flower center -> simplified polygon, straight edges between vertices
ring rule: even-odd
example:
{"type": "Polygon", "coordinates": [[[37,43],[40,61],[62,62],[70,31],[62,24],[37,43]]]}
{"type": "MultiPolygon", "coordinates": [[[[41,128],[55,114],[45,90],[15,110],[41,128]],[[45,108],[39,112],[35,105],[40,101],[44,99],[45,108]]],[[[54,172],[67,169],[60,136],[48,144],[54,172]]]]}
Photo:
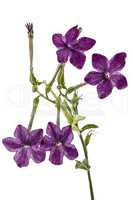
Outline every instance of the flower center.
{"type": "Polygon", "coordinates": [[[67,44],[67,47],[71,49],[72,48],[71,44],[67,44]]]}
{"type": "Polygon", "coordinates": [[[63,145],[61,144],[63,143],[59,142],[55,144],[58,146],[63,145]]]}
{"type": "Polygon", "coordinates": [[[110,77],[111,77],[109,72],[107,72],[106,74],[105,72],[105,77],[106,79],[110,79],[110,77]]]}
{"type": "Polygon", "coordinates": [[[24,145],[25,148],[29,148],[31,146],[29,145],[24,145]]]}

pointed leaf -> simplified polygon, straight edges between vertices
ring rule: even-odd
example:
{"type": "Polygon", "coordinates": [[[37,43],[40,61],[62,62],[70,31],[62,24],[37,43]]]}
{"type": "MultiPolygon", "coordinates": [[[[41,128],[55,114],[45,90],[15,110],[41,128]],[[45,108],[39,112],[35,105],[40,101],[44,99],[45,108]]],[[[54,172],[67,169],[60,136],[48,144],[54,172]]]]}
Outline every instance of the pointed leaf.
{"type": "Polygon", "coordinates": [[[85,132],[83,131],[94,128],[98,128],[98,126],[94,124],[87,124],[81,128],[81,132],[85,132]]]}
{"type": "Polygon", "coordinates": [[[73,122],[73,116],[70,111],[71,111],[69,107],[68,108],[68,104],[66,104],[66,101],[63,101],[61,104],[61,108],[64,114],[68,121],[68,124],[69,122],[72,126],[73,122]]]}

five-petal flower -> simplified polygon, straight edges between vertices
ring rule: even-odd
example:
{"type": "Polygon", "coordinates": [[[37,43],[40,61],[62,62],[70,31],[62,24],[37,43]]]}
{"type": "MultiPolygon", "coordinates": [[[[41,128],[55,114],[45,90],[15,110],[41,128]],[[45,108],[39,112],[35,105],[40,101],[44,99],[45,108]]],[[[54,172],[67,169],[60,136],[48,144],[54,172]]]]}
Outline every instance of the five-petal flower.
{"type": "Polygon", "coordinates": [[[125,65],[126,53],[122,52],[115,55],[109,60],[104,56],[100,54],[93,54],[92,57],[92,63],[93,67],[98,71],[92,71],[87,74],[84,79],[85,81],[86,82],[92,85],[97,85],[97,90],[99,98],[101,98],[101,99],[106,97],[110,94],[111,94],[113,87],[115,87],[118,89],[123,89],[127,87],[127,82],[126,77],[119,72],[124,66],[125,65]]]}
{"type": "Polygon", "coordinates": [[[86,58],[84,52],[92,48],[96,42],[95,40],[87,37],[82,37],[79,39],[77,39],[80,34],[81,30],[82,29],[77,27],[79,26],[74,26],[66,32],[65,36],[59,33],[53,35],[52,38],[54,44],[58,49],[56,53],[57,53],[57,58],[59,63],[65,63],[69,60],[67,59],[70,58],[70,63],[79,69],[83,69],[82,68],[85,62],[86,58]]]}
{"type": "Polygon", "coordinates": [[[16,137],[8,137],[3,139],[2,141],[4,145],[7,149],[8,150],[12,152],[16,152],[14,159],[16,163],[19,167],[24,167],[28,165],[30,157],[35,161],[33,162],[39,163],[45,160],[45,151],[40,149],[40,143],[43,137],[43,129],[39,129],[33,130],[30,132],[23,126],[22,125],[18,125],[15,130],[14,135],[16,137]]]}
{"type": "Polygon", "coordinates": [[[75,146],[72,144],[71,143],[73,139],[73,134],[71,126],[68,125],[68,126],[62,128],[62,131],[57,125],[53,124],[55,123],[49,122],[47,126],[47,131],[46,129],[47,134],[43,139],[41,143],[42,149],[44,149],[46,151],[50,151],[50,154],[49,159],[53,164],[58,165],[63,163],[63,156],[65,155],[68,159],[73,160],[78,156],[78,152],[75,146]]]}

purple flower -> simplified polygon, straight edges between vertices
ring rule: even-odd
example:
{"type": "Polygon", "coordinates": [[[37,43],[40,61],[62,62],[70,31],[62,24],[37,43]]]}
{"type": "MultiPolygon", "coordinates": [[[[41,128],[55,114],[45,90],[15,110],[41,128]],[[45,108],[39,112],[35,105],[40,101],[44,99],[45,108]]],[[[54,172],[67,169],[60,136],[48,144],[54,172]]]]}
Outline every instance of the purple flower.
{"type": "Polygon", "coordinates": [[[77,39],[81,32],[81,28],[78,28],[78,26],[74,26],[66,32],[65,36],[59,33],[53,35],[52,38],[54,44],[58,49],[56,53],[57,53],[58,62],[61,63],[65,63],[69,60],[67,59],[70,58],[70,63],[79,69],[83,69],[82,68],[85,62],[86,58],[84,51],[86,51],[92,48],[96,42],[95,40],[87,37],[82,37],[79,39],[77,39]]]}
{"type": "Polygon", "coordinates": [[[33,162],[39,163],[45,160],[45,151],[42,151],[40,148],[40,143],[43,137],[43,130],[41,129],[37,129],[30,132],[24,127],[22,125],[18,125],[15,130],[14,135],[16,137],[8,137],[3,139],[2,141],[4,145],[7,149],[8,150],[12,152],[16,152],[14,158],[15,161],[19,168],[20,167],[24,167],[28,165],[30,157],[35,161],[33,162]]]}
{"type": "Polygon", "coordinates": [[[44,138],[41,143],[42,144],[42,148],[46,151],[50,151],[50,154],[49,159],[53,164],[58,165],[63,163],[63,156],[65,155],[68,159],[73,160],[78,156],[78,152],[75,146],[72,144],[71,143],[73,139],[73,135],[71,126],[67,126],[62,128],[62,130],[56,125],[51,122],[49,122],[47,126],[47,130],[46,131],[48,135],[44,136],[44,138]]]}
{"type": "Polygon", "coordinates": [[[97,85],[97,90],[99,98],[101,98],[101,99],[106,97],[110,94],[111,94],[113,87],[115,87],[118,89],[122,89],[126,88],[128,84],[126,78],[126,77],[119,72],[124,66],[125,65],[126,53],[122,52],[115,55],[109,60],[104,56],[100,54],[93,54],[92,59],[92,63],[93,67],[98,71],[92,71],[87,74],[84,80],[88,83],[92,85],[97,85]]]}

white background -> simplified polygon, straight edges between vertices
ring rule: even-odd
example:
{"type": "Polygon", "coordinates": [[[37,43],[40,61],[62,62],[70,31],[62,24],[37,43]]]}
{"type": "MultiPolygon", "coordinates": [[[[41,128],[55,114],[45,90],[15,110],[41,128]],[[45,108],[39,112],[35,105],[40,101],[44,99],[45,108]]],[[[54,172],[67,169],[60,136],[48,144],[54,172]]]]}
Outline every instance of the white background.
{"type": "MultiPolygon", "coordinates": [[[[133,200],[132,187],[132,173],[133,169],[132,152],[133,137],[132,128],[132,115],[133,95],[129,93],[133,78],[133,52],[132,9],[131,0],[84,0],[80,1],[74,0],[59,0],[37,1],[25,0],[21,1],[17,0],[0,0],[0,100],[0,140],[5,137],[12,136],[14,130],[17,124],[22,124],[27,126],[30,115],[32,99],[32,94],[30,85],[28,81],[29,70],[28,49],[28,42],[26,30],[24,25],[28,20],[34,23],[35,36],[34,47],[35,47],[34,66],[37,74],[40,79],[50,80],[57,65],[55,50],[51,40],[52,34],[56,32],[64,33],[71,27],[76,24],[83,28],[83,35],[94,38],[97,42],[94,48],[87,53],[87,60],[83,70],[78,70],[69,64],[66,68],[67,78],[71,85],[81,82],[86,73],[92,69],[91,62],[91,55],[95,52],[111,57],[118,52],[124,51],[128,54],[126,66],[122,72],[127,76],[129,85],[128,89],[119,91],[114,89],[112,95],[103,100],[97,99],[96,88],[91,86],[85,87],[81,94],[84,93],[84,99],[80,107],[81,114],[87,115],[87,122],[99,124],[99,128],[96,132],[92,139],[89,149],[89,155],[92,169],[92,175],[96,200],[133,200]]],[[[75,170],[74,166],[75,162],[64,159],[64,164],[57,167],[48,162],[48,154],[45,163],[37,165],[31,161],[27,168],[18,168],[12,158],[14,154],[7,151],[1,143],[0,148],[0,200],[22,200],[27,199],[38,200],[49,199],[47,200],[59,199],[57,200],[78,199],[89,200],[87,177],[84,171],[75,170]]],[[[34,128],[46,128],[48,120],[55,121],[56,112],[54,107],[46,102],[42,101],[34,124],[34,128]]],[[[79,159],[82,158],[82,150],[77,134],[74,143],[78,146],[80,154],[79,159]]],[[[67,123],[64,120],[63,124],[67,123]]]]}

